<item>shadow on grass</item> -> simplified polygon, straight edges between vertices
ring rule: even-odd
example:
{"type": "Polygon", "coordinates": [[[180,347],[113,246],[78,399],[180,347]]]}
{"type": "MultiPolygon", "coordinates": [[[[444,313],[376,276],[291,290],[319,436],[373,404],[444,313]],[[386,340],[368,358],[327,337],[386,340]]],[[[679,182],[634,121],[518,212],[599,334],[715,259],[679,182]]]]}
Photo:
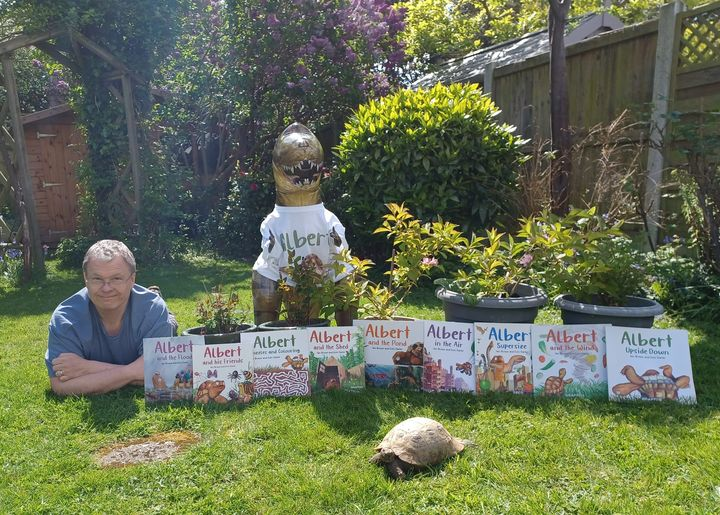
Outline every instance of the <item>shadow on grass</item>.
{"type": "MultiPolygon", "coordinates": [[[[137,399],[143,395],[143,390],[137,386],[123,388],[106,394],[83,397],[88,402],[88,407],[84,414],[85,421],[93,427],[101,431],[112,431],[116,429],[124,422],[138,416],[137,399]]],[[[62,404],[66,402],[74,402],[77,397],[64,397],[56,395],[48,386],[45,392],[45,398],[48,403],[62,404]]]]}
{"type": "Polygon", "coordinates": [[[480,413],[493,414],[506,420],[508,413],[524,412],[533,416],[574,420],[585,415],[595,418],[611,419],[616,425],[628,424],[650,427],[661,427],[670,434],[681,437],[687,433],[687,428],[717,415],[716,406],[706,404],[698,406],[685,405],[670,401],[656,402],[638,401],[618,403],[602,400],[533,397],[508,394],[493,394],[479,396],[469,393],[440,393],[404,392],[376,389],[368,389],[363,392],[330,391],[314,395],[312,401],[318,417],[338,432],[355,437],[362,441],[375,442],[381,434],[381,429],[408,418],[418,416],[436,417],[446,421],[468,421],[480,413]]]}

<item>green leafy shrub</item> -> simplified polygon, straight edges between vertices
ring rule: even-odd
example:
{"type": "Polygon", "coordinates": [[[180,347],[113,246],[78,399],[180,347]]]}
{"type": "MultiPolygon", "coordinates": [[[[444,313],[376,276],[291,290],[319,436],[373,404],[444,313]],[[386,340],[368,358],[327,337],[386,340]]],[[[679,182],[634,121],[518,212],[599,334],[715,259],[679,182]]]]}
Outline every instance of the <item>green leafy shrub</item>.
{"type": "Polygon", "coordinates": [[[73,269],[80,270],[85,254],[92,244],[97,240],[86,236],[75,236],[75,237],[62,239],[59,244],[54,254],[58,261],[59,268],[66,269],[73,269]]]}
{"type": "Polygon", "coordinates": [[[346,212],[344,221],[353,238],[352,246],[366,254],[375,255],[382,242],[372,235],[372,228],[382,218],[386,204],[404,202],[421,219],[428,220],[440,217],[453,220],[465,231],[473,231],[492,225],[501,213],[506,213],[516,186],[516,167],[521,157],[519,146],[523,142],[513,134],[513,127],[499,123],[496,119],[499,110],[475,85],[455,84],[448,86],[439,84],[428,90],[404,90],[360,106],[346,125],[336,152],[339,174],[335,174],[333,187],[339,209],[346,212]]]}
{"type": "Polygon", "coordinates": [[[708,266],[693,258],[681,255],[678,248],[671,244],[658,247],[656,252],[647,254],[647,270],[652,280],[648,295],[662,304],[668,309],[679,313],[688,318],[711,320],[720,320],[720,277],[712,273],[708,266]]]}
{"type": "Polygon", "coordinates": [[[642,293],[646,278],[643,255],[634,246],[633,242],[621,232],[622,221],[611,224],[601,215],[597,214],[595,207],[586,210],[572,209],[568,215],[562,217],[546,212],[539,216],[525,219],[518,235],[526,240],[528,253],[532,258],[531,268],[533,277],[551,294],[569,294],[580,302],[618,306],[624,305],[626,296],[642,293]]]}

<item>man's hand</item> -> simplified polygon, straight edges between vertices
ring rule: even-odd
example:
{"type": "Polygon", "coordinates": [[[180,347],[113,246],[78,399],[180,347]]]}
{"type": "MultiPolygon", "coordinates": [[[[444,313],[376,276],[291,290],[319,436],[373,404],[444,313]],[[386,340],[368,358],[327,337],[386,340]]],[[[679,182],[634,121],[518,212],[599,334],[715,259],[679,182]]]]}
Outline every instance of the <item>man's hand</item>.
{"type": "Polygon", "coordinates": [[[72,379],[83,376],[108,370],[116,366],[111,364],[97,361],[93,361],[85,359],[73,353],[62,353],[52,361],[52,365],[55,375],[62,383],[72,379]]]}
{"type": "Polygon", "coordinates": [[[56,376],[50,378],[52,390],[57,394],[63,395],[101,394],[116,390],[129,384],[140,385],[144,384],[144,360],[143,355],[128,365],[117,365],[85,359],[70,353],[63,353],[53,360],[52,365],[56,376]]]}

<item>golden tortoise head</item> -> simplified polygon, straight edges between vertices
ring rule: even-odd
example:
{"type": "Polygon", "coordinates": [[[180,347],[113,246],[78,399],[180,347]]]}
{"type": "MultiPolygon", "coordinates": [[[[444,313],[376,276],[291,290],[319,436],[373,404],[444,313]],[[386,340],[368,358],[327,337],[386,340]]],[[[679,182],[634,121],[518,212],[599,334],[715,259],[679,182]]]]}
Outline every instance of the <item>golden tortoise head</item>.
{"type": "Polygon", "coordinates": [[[290,125],[281,133],[275,145],[272,156],[272,164],[277,196],[276,204],[284,206],[298,206],[311,205],[320,203],[320,181],[323,170],[323,149],[318,139],[308,128],[297,122],[290,125]]]}

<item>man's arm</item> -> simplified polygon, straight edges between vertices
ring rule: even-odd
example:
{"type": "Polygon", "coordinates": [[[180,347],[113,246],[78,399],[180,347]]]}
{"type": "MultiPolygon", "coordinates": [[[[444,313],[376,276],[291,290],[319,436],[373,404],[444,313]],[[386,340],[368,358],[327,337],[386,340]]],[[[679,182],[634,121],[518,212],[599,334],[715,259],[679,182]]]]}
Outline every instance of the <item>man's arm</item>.
{"type": "Polygon", "coordinates": [[[142,356],[128,365],[117,365],[84,359],[74,354],[64,353],[53,361],[53,369],[56,375],[50,378],[52,390],[58,395],[64,396],[68,395],[101,394],[116,390],[129,384],[140,385],[144,384],[144,360],[142,356]],[[59,371],[63,372],[58,376],[59,371]]]}

